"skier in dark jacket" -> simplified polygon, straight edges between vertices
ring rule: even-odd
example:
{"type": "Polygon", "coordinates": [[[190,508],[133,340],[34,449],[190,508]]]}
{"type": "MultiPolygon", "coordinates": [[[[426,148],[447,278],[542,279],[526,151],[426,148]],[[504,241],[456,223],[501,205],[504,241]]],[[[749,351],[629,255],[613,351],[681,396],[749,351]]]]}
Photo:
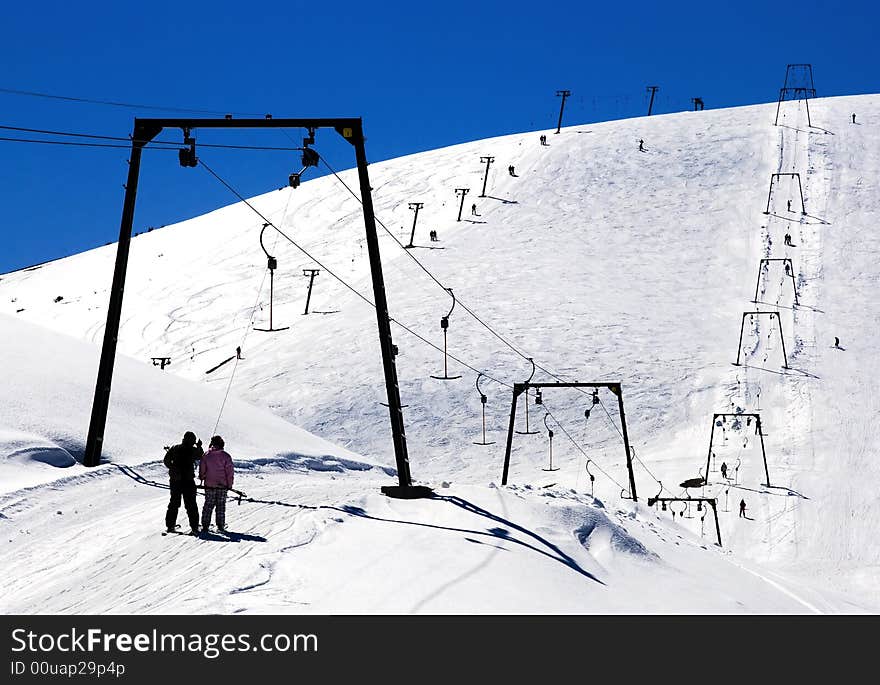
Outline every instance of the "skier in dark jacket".
{"type": "Polygon", "coordinates": [[[740,503],[739,517],[749,518],[746,515],[746,504],[743,498],[740,503]]]}
{"type": "Polygon", "coordinates": [[[172,446],[166,453],[163,461],[169,471],[170,491],[170,499],[166,515],[166,528],[168,532],[175,532],[177,516],[182,497],[188,517],[192,534],[198,535],[199,512],[196,501],[195,466],[203,454],[201,439],[197,441],[194,433],[187,431],[184,435],[181,444],[172,446]]]}

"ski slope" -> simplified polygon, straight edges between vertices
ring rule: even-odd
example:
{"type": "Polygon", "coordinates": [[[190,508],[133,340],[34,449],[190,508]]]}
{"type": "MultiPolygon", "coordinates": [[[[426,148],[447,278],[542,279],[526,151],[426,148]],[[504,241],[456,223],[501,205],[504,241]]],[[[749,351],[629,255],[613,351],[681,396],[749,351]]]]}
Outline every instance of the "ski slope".
{"type": "MultiPolygon", "coordinates": [[[[133,239],[105,458],[136,467],[138,479],[106,465],[95,471],[36,462],[26,456],[44,447],[77,456],[85,433],[116,247],[110,246],[0,277],[0,313],[10,341],[20,338],[18,375],[5,380],[9,397],[34,386],[34,400],[0,414],[0,439],[7,445],[0,529],[18,581],[0,595],[0,606],[11,611],[428,612],[874,612],[880,607],[880,551],[872,536],[880,477],[869,447],[879,410],[874,390],[877,277],[875,248],[865,237],[878,218],[880,96],[814,99],[809,128],[802,102],[784,103],[779,126],[772,126],[775,104],[568,127],[541,146],[536,132],[468,143],[369,166],[377,215],[392,235],[379,230],[390,316],[435,344],[430,347],[397,325],[393,328],[412,473],[436,489],[440,500],[389,502],[377,490],[394,479],[374,310],[332,277],[330,271],[372,300],[359,203],[333,175],[253,198],[252,203],[312,256],[268,230],[267,250],[278,258],[273,319],[280,333],[254,331],[268,324],[268,277],[258,237],[264,220],[241,203],[133,239]],[[249,534],[234,544],[157,536],[164,508],[159,446],[191,427],[206,436],[217,422],[256,502],[230,508],[231,527],[249,534]],[[545,390],[542,405],[530,404],[530,435],[514,435],[509,486],[499,487],[513,383],[532,373],[526,356],[540,364],[534,380],[621,381],[639,502],[620,497],[628,483],[616,397],[602,390],[599,404],[576,390],[545,390]],[[112,549],[97,540],[88,547],[115,584],[100,600],[84,593],[80,558],[47,567],[46,554],[90,533],[78,518],[56,514],[90,504],[100,509],[101,528],[120,531],[112,549]],[[718,498],[722,549],[715,548],[712,515],[647,508],[649,495],[685,495],[680,481],[705,474],[713,414],[760,413],[765,436],[732,417],[715,428],[708,486],[689,493],[718,498]],[[397,244],[408,243],[416,201],[422,202],[412,253],[459,301],[450,317],[449,346],[449,373],[463,378],[444,382],[440,323],[453,301],[397,244]],[[190,578],[223,576],[221,583],[168,598],[153,563],[190,578]],[[485,373],[487,441],[483,447],[475,368],[485,373]],[[320,268],[307,317],[304,268],[320,268]],[[49,377],[70,385],[65,403],[50,401],[49,377]],[[779,177],[766,211],[771,174],[800,173],[804,203],[791,176],[779,177]],[[758,272],[760,259],[791,259],[793,280],[777,261],[758,272]],[[481,198],[484,154],[496,157],[481,198]],[[454,188],[469,188],[460,222],[454,188]],[[154,355],[173,358],[165,372],[148,365],[154,355]],[[547,425],[554,431],[552,472],[548,471],[547,425]],[[33,334],[35,324],[79,339],[33,334]],[[717,470],[723,460],[737,476],[725,484],[717,470]],[[746,499],[748,520],[736,516],[739,499],[746,499]],[[236,352],[244,358],[204,373],[236,352]],[[73,469],[81,474],[40,485],[73,469]]],[[[214,169],[235,186],[235,169],[214,169]]],[[[357,191],[351,169],[339,177],[357,191]]],[[[516,428],[526,430],[521,402],[516,428]]]]}

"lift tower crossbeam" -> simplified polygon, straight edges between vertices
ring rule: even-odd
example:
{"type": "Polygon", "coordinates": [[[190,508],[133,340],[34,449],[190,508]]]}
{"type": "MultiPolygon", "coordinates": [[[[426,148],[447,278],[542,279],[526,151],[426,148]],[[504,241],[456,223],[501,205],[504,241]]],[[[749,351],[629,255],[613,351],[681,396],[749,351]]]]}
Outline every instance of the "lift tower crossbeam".
{"type": "MultiPolygon", "coordinates": [[[[142,151],[164,128],[182,129],[188,139],[190,130],[208,128],[254,128],[305,129],[332,128],[353,145],[357,164],[382,359],[399,485],[382,487],[385,494],[403,497],[426,496],[430,490],[412,485],[387,302],[368,172],[362,120],[358,118],[289,118],[235,119],[228,116],[222,119],[178,118],[135,118],[128,175],[106,325],[84,458],[85,466],[97,466],[100,462],[103,446],[122,307],[124,287],[129,255],[142,151]]],[[[186,166],[195,166],[196,160],[182,154],[181,161],[194,162],[186,166]]]]}

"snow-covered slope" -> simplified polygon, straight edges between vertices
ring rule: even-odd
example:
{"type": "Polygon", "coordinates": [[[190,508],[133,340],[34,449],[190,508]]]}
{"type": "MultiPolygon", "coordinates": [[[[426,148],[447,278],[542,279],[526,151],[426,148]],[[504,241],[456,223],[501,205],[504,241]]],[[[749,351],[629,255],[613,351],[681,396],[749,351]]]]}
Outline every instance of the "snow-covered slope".
{"type": "MultiPolygon", "coordinates": [[[[639,507],[619,497],[627,482],[616,397],[602,390],[599,406],[577,390],[546,390],[543,407],[531,404],[531,427],[542,435],[515,435],[509,488],[485,488],[500,479],[511,392],[506,385],[486,380],[488,446],[480,446],[480,403],[473,370],[449,361],[457,382],[433,380],[443,372],[443,355],[396,326],[394,333],[413,476],[501,516],[507,507],[524,527],[576,558],[581,529],[597,515],[609,529],[621,522],[593,508],[585,459],[592,459],[593,493],[614,512],[635,516],[627,534],[662,561],[644,554],[617,573],[604,568],[602,598],[548,575],[550,591],[535,605],[521,603],[537,571],[520,564],[502,572],[496,564],[522,545],[494,537],[491,550],[472,542],[462,562],[469,570],[416,574],[426,586],[400,605],[400,595],[321,599],[330,559],[358,551],[343,576],[354,575],[374,517],[391,518],[465,532],[467,524],[438,510],[438,502],[386,503],[363,493],[384,479],[373,472],[317,483],[306,502],[361,507],[368,513],[340,529],[330,524],[301,549],[286,535],[272,567],[272,593],[303,582],[301,598],[316,610],[585,611],[680,610],[721,611],[878,610],[880,550],[873,537],[880,473],[869,447],[878,412],[873,380],[878,282],[875,247],[864,237],[878,218],[880,96],[813,100],[810,129],[801,103],[785,103],[779,127],[772,126],[775,104],[570,127],[541,147],[537,132],[469,143],[370,166],[377,215],[400,241],[408,242],[412,218],[408,202],[424,202],[416,234],[415,256],[460,300],[450,319],[449,353],[508,385],[532,372],[525,355],[565,379],[622,381],[629,436],[635,448],[639,507]],[[718,496],[725,555],[691,543],[712,536],[712,522],[693,509],[684,518],[644,508],[646,496],[684,493],[677,483],[705,472],[712,415],[760,412],[770,485],[753,425],[718,425],[706,496],[718,496]],[[730,602],[711,577],[754,578],[732,561],[762,575],[775,599],[743,585],[730,602]],[[672,563],[683,575],[682,586],[659,600],[651,577],[658,563],[672,563]],[[426,600],[460,573],[471,586],[440,607],[426,600]],[[752,303],[761,258],[792,259],[799,307],[781,262],[771,262],[759,281],[758,305],[752,303]],[[800,173],[806,211],[792,178],[781,176],[764,215],[771,173],[800,173]],[[755,308],[777,314],[745,320],[741,366],[735,366],[742,314],[755,308]],[[545,472],[549,455],[543,408],[552,412],[554,472],[545,472]],[[619,592],[631,572],[639,589],[631,603],[619,592]],[[482,155],[496,157],[482,199],[482,155]],[[516,580],[517,598],[484,589],[516,580]],[[454,188],[470,188],[461,223],[454,188]],[[719,486],[722,460],[737,477],[719,486]],[[572,498],[571,509],[544,511],[561,498],[572,498]],[[738,500],[746,499],[748,520],[735,516],[738,500]],[[657,540],[647,526],[658,526],[667,540],[657,540]],[[440,243],[427,241],[428,230],[437,229],[440,243]],[[678,557],[681,544],[697,556],[678,557]]],[[[241,204],[134,238],[119,350],[138,359],[169,355],[173,364],[165,371],[224,392],[234,370],[231,393],[376,462],[393,466],[373,310],[332,278],[327,268],[371,298],[359,204],[332,175],[256,198],[254,204],[322,264],[317,265],[294,246],[269,232],[268,248],[277,258],[274,323],[291,329],[274,335],[251,330],[268,324],[268,279],[258,239],[263,220],[241,204]],[[301,268],[320,267],[308,317],[303,315],[307,286],[301,268]],[[205,374],[242,345],[245,360],[205,374]]],[[[112,245],[0,279],[0,311],[100,343],[115,249],[112,245]]],[[[452,301],[388,235],[381,242],[391,316],[443,348],[439,321],[452,301]]],[[[404,533],[382,534],[370,546],[407,556],[407,567],[444,565],[463,550],[438,544],[434,528],[423,546],[404,533]]],[[[244,431],[245,418],[225,411],[219,432],[244,431]]],[[[290,477],[272,473],[261,484],[275,494],[290,477]]],[[[374,575],[392,582],[397,565],[373,564],[374,575]]],[[[127,382],[116,376],[113,407],[127,382]]],[[[246,608],[279,611],[277,601],[246,608]]],[[[207,600],[199,609],[233,609],[207,600]]],[[[234,185],[235,169],[217,169],[234,185]]],[[[110,453],[124,441],[107,436],[110,453]]],[[[136,610],[165,610],[147,601],[136,610]]],[[[9,429],[31,430],[6,418],[9,429]]],[[[356,189],[353,171],[341,178],[356,189]]],[[[539,369],[535,381],[554,380],[539,369]]],[[[40,610],[36,599],[22,610],[40,610]]]]}
{"type": "MultiPolygon", "coordinates": [[[[90,472],[80,464],[90,413],[97,365],[96,348],[81,341],[0,314],[0,332],[4,341],[3,402],[0,406],[0,493],[62,478],[68,478],[90,472]]],[[[113,463],[97,470],[115,472],[114,464],[132,466],[162,458],[165,446],[179,441],[186,430],[194,429],[207,441],[225,395],[160,371],[149,365],[120,355],[114,377],[116,382],[105,438],[107,445],[103,457],[113,463]]],[[[267,411],[230,397],[223,408],[230,421],[224,434],[236,450],[230,449],[238,459],[273,460],[332,468],[343,467],[366,469],[373,467],[349,451],[307,433],[267,411]]]]}

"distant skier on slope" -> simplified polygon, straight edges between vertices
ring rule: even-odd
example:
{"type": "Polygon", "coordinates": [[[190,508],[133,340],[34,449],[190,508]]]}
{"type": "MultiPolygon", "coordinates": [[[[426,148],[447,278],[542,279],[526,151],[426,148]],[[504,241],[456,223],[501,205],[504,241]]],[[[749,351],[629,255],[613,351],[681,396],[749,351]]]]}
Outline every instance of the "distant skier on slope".
{"type": "Polygon", "coordinates": [[[216,509],[216,522],[218,530],[222,533],[226,533],[225,511],[227,491],[232,488],[234,481],[234,470],[232,458],[224,449],[225,445],[224,440],[218,434],[211,438],[208,452],[204,454],[199,466],[199,478],[204,482],[205,492],[205,500],[201,516],[202,532],[208,532],[212,512],[216,509]]]}
{"type": "Polygon", "coordinates": [[[639,142],[639,151],[643,151],[642,152],[646,151],[644,147],[644,143],[643,139],[640,139],[639,142]]]}
{"type": "Polygon", "coordinates": [[[856,115],[854,112],[852,115],[852,123],[855,124],[856,122],[856,115]]]}
{"type": "Polygon", "coordinates": [[[741,501],[739,507],[739,517],[748,518],[746,515],[746,504],[743,498],[741,501]]]}
{"type": "Polygon", "coordinates": [[[791,235],[787,232],[784,237],[784,245],[794,247],[793,243],[791,241],[791,235]]]}
{"type": "Polygon", "coordinates": [[[169,472],[170,499],[166,514],[166,531],[175,533],[177,516],[182,497],[188,517],[192,534],[198,534],[198,507],[196,501],[196,490],[194,469],[197,461],[202,457],[203,453],[201,440],[197,440],[194,432],[188,431],[184,434],[181,444],[172,446],[166,453],[163,461],[169,472]]]}
{"type": "Polygon", "coordinates": [[[480,216],[477,213],[476,209],[476,205],[475,202],[472,206],[471,211],[472,209],[472,215],[476,216],[480,216]]]}
{"type": "Polygon", "coordinates": [[[726,462],[722,462],[722,464],[720,468],[721,473],[723,478],[727,479],[727,467],[726,462]]]}
{"type": "Polygon", "coordinates": [[[515,169],[513,165],[509,165],[508,169],[510,176],[514,177],[516,176],[515,171],[515,169]]]}
{"type": "Polygon", "coordinates": [[[787,211],[790,212],[791,212],[791,202],[793,202],[789,199],[787,202],[787,211]]]}

